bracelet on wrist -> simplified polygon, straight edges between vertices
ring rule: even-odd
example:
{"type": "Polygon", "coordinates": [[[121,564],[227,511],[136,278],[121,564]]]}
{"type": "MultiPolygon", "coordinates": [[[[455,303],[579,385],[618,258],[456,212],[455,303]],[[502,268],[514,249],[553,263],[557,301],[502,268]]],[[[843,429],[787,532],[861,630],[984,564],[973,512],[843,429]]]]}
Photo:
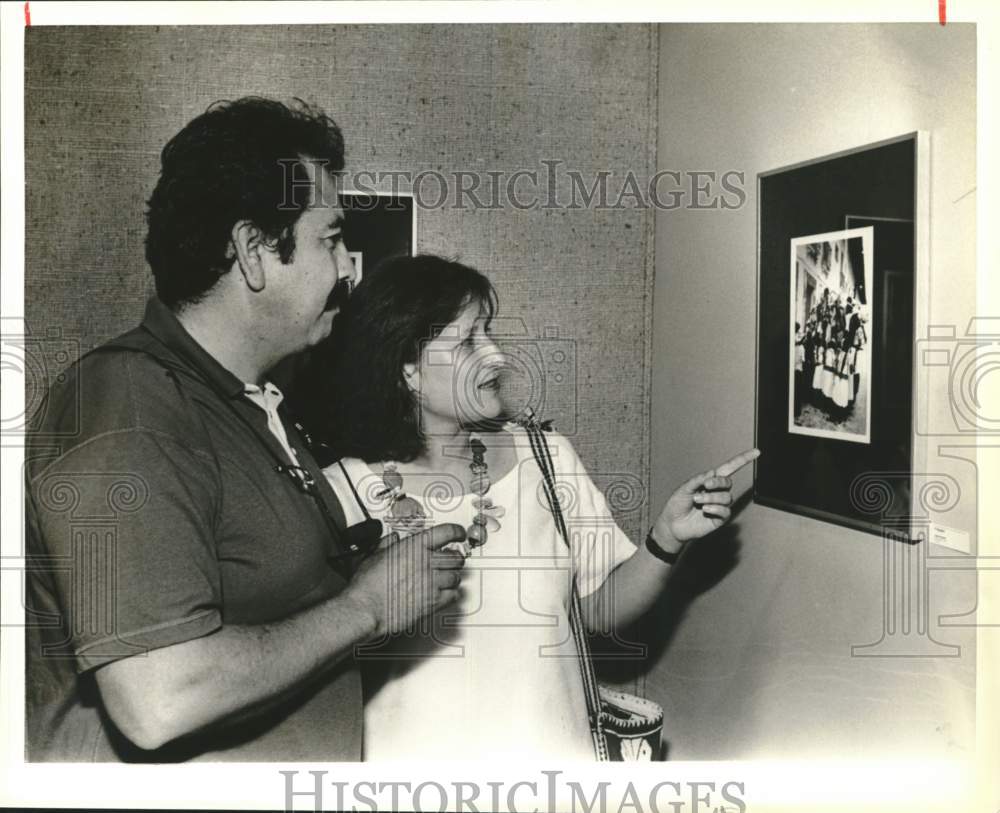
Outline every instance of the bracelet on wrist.
{"type": "Polygon", "coordinates": [[[667,552],[661,548],[654,538],[651,529],[647,535],[645,545],[648,551],[656,558],[668,564],[672,565],[676,563],[683,551],[686,543],[681,543],[681,547],[677,551],[671,552],[667,552]]]}

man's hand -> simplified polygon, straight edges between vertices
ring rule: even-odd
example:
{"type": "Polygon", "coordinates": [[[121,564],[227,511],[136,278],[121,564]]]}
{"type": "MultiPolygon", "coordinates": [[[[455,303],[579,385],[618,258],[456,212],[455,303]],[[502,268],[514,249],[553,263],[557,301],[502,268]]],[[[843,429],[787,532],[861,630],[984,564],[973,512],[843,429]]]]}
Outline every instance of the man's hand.
{"type": "Polygon", "coordinates": [[[744,452],[715,468],[690,478],[671,495],[653,528],[654,540],[665,545],[671,537],[681,543],[705,536],[727,522],[731,516],[732,488],[731,475],[761,455],[757,448],[744,452]]]}
{"type": "Polygon", "coordinates": [[[465,540],[465,530],[457,524],[442,524],[400,539],[396,533],[384,538],[377,553],[363,563],[342,595],[367,609],[377,621],[377,634],[393,634],[413,626],[419,619],[457,599],[465,557],[455,550],[442,550],[446,545],[465,540]]]}
{"type": "Polygon", "coordinates": [[[459,525],[441,525],[399,540],[394,534],[384,540],[379,551],[363,564],[349,586],[335,596],[286,619],[256,626],[225,625],[212,634],[109,663],[96,671],[96,679],[109,714],[124,735],[141,748],[154,749],[180,736],[228,717],[238,718],[280,697],[354,652],[355,647],[387,632],[396,632],[413,625],[420,617],[456,599],[464,559],[460,553],[440,550],[444,545],[465,539],[465,532],[459,525]]]}

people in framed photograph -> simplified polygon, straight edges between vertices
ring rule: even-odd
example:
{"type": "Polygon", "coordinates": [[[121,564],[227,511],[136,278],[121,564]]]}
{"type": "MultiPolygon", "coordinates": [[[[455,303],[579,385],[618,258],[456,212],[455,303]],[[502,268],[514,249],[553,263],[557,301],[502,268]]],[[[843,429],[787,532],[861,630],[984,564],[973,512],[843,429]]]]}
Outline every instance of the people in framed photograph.
{"type": "Polygon", "coordinates": [[[867,340],[865,308],[872,285],[873,228],[867,227],[792,238],[790,242],[790,286],[788,408],[788,432],[865,443],[870,443],[870,356],[860,352],[867,340]]]}

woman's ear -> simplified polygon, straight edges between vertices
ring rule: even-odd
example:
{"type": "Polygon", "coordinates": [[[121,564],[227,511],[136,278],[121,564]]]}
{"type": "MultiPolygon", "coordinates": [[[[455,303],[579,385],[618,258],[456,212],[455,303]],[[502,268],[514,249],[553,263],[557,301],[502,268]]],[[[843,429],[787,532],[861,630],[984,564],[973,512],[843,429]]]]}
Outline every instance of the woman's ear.
{"type": "Polygon", "coordinates": [[[261,255],[265,248],[263,241],[263,236],[259,228],[249,221],[241,220],[234,225],[231,234],[231,246],[235,251],[235,260],[248,287],[255,292],[261,292],[265,287],[265,275],[261,255]]]}
{"type": "Polygon", "coordinates": [[[403,375],[408,387],[412,393],[419,393],[420,377],[419,366],[414,363],[408,363],[403,365],[403,375]]]}

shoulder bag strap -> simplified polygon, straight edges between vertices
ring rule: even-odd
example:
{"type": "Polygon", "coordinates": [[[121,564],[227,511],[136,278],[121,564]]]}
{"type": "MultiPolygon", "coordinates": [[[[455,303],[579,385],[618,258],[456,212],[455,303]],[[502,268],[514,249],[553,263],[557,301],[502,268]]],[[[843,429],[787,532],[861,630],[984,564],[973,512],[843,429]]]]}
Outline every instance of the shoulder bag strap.
{"type": "MultiPolygon", "coordinates": [[[[608,761],[609,757],[600,714],[600,700],[597,681],[586,633],[574,571],[571,581],[571,599],[569,619],[578,654],[591,731],[598,761],[608,761]]],[[[572,550],[568,533],[555,486],[551,454],[545,436],[536,423],[528,421],[524,425],[529,438],[534,456],[541,472],[546,495],[558,530],[567,546],[572,560],[572,550]]]]}

